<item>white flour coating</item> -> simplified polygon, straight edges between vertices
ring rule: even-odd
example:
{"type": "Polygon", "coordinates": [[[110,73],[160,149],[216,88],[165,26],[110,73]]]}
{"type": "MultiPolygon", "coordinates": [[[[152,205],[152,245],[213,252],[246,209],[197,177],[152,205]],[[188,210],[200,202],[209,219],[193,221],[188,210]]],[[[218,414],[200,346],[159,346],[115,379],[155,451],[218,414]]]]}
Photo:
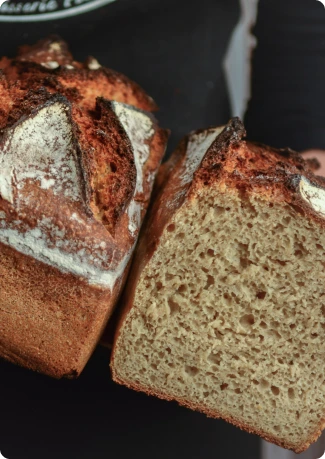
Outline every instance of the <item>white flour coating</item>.
{"type": "Polygon", "coordinates": [[[80,223],[83,223],[83,220],[79,217],[77,213],[73,213],[70,218],[72,220],[74,220],[80,223]]]}
{"type": "Polygon", "coordinates": [[[49,69],[55,69],[59,67],[59,63],[55,61],[50,61],[42,63],[41,64],[42,66],[49,69]]]}
{"type": "Polygon", "coordinates": [[[184,185],[191,182],[194,174],[197,169],[200,165],[207,151],[212,144],[223,130],[224,126],[221,127],[207,130],[200,133],[199,134],[195,133],[191,135],[188,142],[186,154],[186,158],[185,171],[180,175],[181,184],[184,185]]]}
{"type": "Polygon", "coordinates": [[[0,193],[2,198],[12,203],[14,199],[13,190],[16,186],[19,207],[19,200],[24,199],[23,190],[27,180],[37,181],[42,189],[50,189],[56,194],[63,194],[66,198],[76,201],[81,199],[81,190],[79,182],[75,148],[73,144],[73,134],[71,125],[68,115],[68,108],[64,103],[56,102],[51,105],[42,108],[36,115],[25,120],[9,130],[3,147],[0,153],[0,193]]]}
{"type": "Polygon", "coordinates": [[[62,50],[61,44],[58,42],[54,42],[49,45],[50,52],[51,51],[61,52],[62,50]]]}
{"type": "Polygon", "coordinates": [[[130,233],[133,237],[136,236],[136,232],[139,230],[141,223],[141,216],[142,204],[132,199],[127,210],[127,212],[129,219],[129,223],[128,228],[130,233]]]}
{"type": "Polygon", "coordinates": [[[89,60],[88,64],[88,68],[91,70],[96,70],[102,67],[100,63],[95,58],[91,58],[91,60],[89,60]]]}
{"type": "Polygon", "coordinates": [[[119,265],[111,271],[100,267],[95,266],[91,259],[87,255],[85,250],[74,253],[65,252],[57,246],[50,247],[44,233],[38,227],[22,233],[13,228],[7,228],[3,226],[0,229],[0,242],[13,247],[20,252],[33,258],[57,268],[62,272],[69,272],[88,280],[89,284],[108,287],[112,290],[117,280],[122,276],[130,257],[130,254],[123,258],[119,265]]]}
{"type": "Polygon", "coordinates": [[[65,68],[69,70],[71,70],[75,68],[73,65],[68,64],[64,66],[66,67],[65,68]]]}
{"type": "Polygon", "coordinates": [[[112,106],[130,141],[133,149],[134,157],[137,173],[136,192],[140,193],[143,192],[143,167],[149,158],[150,152],[150,141],[154,134],[153,122],[148,115],[122,103],[113,102],[112,106]]]}
{"type": "Polygon", "coordinates": [[[0,219],[5,219],[6,217],[6,213],[4,211],[0,211],[0,219]]]}
{"type": "Polygon", "coordinates": [[[5,171],[1,161],[1,151],[0,154],[0,196],[5,200],[11,203],[13,203],[13,191],[11,185],[11,184],[13,177],[12,178],[13,171],[11,170],[5,171]]]}
{"type": "Polygon", "coordinates": [[[129,206],[127,211],[129,218],[129,230],[132,236],[134,236],[139,228],[141,223],[141,213],[142,205],[135,201],[137,194],[143,192],[143,168],[150,155],[150,141],[154,134],[153,122],[149,116],[131,107],[121,103],[114,102],[112,103],[113,109],[124,129],[132,145],[137,174],[135,191],[134,196],[129,206]]]}
{"type": "Polygon", "coordinates": [[[325,190],[312,185],[310,181],[306,178],[303,175],[299,183],[299,188],[301,195],[316,212],[320,213],[325,217],[325,190]]]}

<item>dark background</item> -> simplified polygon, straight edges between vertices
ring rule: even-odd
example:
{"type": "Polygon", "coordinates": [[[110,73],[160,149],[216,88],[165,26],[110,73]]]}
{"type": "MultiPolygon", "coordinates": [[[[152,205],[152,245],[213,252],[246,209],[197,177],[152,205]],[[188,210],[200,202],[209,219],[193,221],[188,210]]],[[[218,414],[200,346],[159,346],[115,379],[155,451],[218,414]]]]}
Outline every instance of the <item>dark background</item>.
{"type": "MultiPolygon", "coordinates": [[[[112,382],[109,369],[109,349],[98,348],[80,378],[74,381],[65,380],[57,381],[5,363],[0,363],[1,406],[0,411],[0,451],[8,459],[106,459],[110,457],[120,459],[238,458],[243,452],[248,459],[258,458],[259,440],[222,421],[209,419],[203,415],[180,407],[175,403],[162,401],[127,389],[112,382]]],[[[31,43],[50,33],[58,33],[69,42],[76,58],[83,60],[91,53],[103,64],[126,74],[144,87],[160,106],[157,116],[163,126],[172,129],[170,151],[183,134],[202,126],[225,123],[229,116],[225,84],[221,68],[221,61],[230,34],[239,14],[237,1],[202,0],[198,2],[139,0],[120,0],[116,4],[112,4],[90,13],[54,23],[35,23],[23,25],[0,23],[0,54],[15,55],[16,47],[25,42],[31,43]]]]}
{"type": "MultiPolygon", "coordinates": [[[[240,458],[257,459],[259,455],[259,439],[221,421],[209,419],[203,415],[116,385],[111,381],[109,369],[109,350],[99,347],[77,381],[56,381],[0,361],[0,451],[8,459],[87,459],[125,458],[160,459],[240,458]]],[[[77,59],[85,59],[88,54],[94,55],[101,63],[124,73],[142,85],[161,107],[157,115],[163,126],[172,129],[169,151],[173,149],[177,141],[192,129],[225,123],[230,115],[221,63],[232,30],[238,18],[239,9],[237,0],[120,0],[90,13],[54,23],[9,24],[0,22],[0,54],[13,56],[18,45],[33,42],[51,33],[56,33],[68,40],[77,59]]],[[[291,146],[300,150],[310,147],[325,147],[324,92],[325,60],[325,13],[321,4],[315,0],[261,0],[259,25],[255,29],[260,44],[254,55],[253,99],[247,117],[248,136],[278,146],[291,146]]]]}

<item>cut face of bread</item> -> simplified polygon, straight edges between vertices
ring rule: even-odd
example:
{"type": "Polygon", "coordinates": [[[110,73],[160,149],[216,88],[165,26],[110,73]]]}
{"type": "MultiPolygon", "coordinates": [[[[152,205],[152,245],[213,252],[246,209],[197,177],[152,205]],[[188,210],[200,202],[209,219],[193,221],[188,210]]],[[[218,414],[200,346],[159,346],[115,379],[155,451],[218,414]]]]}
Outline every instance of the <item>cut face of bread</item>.
{"type": "MultiPolygon", "coordinates": [[[[141,225],[149,200],[155,176],[165,149],[167,133],[159,128],[155,118],[149,113],[129,105],[93,95],[91,111],[66,97],[65,93],[52,94],[44,89],[39,100],[34,92],[23,88],[24,78],[17,85],[4,73],[0,79],[1,95],[0,118],[3,123],[0,135],[0,357],[55,377],[71,377],[79,375],[98,341],[111,314],[125,279],[141,225]]],[[[55,53],[62,51],[62,60],[70,58],[62,44],[49,42],[45,53],[43,45],[26,53],[26,59],[45,57],[46,52],[55,53]]],[[[29,62],[28,72],[38,77],[41,64],[29,62]]],[[[46,69],[47,81],[56,81],[54,70],[46,69]]]]}
{"type": "Polygon", "coordinates": [[[267,147],[246,143],[241,140],[244,132],[239,120],[233,120],[220,134],[219,130],[194,133],[183,142],[169,164],[162,168],[159,183],[164,183],[150,212],[150,216],[140,242],[124,297],[125,309],[116,338],[111,365],[114,379],[132,388],[200,410],[213,417],[220,417],[281,446],[301,452],[320,435],[325,419],[325,282],[324,263],[325,241],[325,191],[320,178],[315,177],[301,157],[289,151],[275,151],[267,147]]]}

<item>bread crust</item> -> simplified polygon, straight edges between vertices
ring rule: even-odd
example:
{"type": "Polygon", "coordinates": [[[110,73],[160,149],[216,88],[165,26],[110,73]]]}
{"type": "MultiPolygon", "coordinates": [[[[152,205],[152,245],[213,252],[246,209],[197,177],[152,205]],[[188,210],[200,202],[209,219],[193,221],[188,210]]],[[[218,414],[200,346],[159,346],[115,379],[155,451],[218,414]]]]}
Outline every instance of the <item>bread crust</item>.
{"type": "Polygon", "coordinates": [[[0,113],[0,316],[0,356],[24,366],[57,378],[78,376],[82,370],[98,341],[111,314],[128,272],[130,261],[150,196],[155,176],[166,147],[168,132],[159,128],[156,119],[149,113],[142,110],[156,108],[151,99],[136,84],[90,60],[85,64],[75,63],[64,41],[52,38],[30,47],[23,47],[16,60],[1,59],[0,94],[2,98],[0,113]],[[105,93],[96,85],[99,80],[105,85],[105,93]],[[77,87],[81,81],[84,94],[77,87]],[[133,101],[136,106],[124,105],[133,101]]]}
{"type": "Polygon", "coordinates": [[[261,430],[253,428],[253,427],[246,424],[241,421],[230,416],[225,416],[217,411],[212,411],[208,408],[202,405],[194,404],[185,399],[181,399],[177,397],[170,397],[162,393],[133,382],[121,380],[114,371],[114,366],[111,365],[114,381],[131,389],[139,392],[143,392],[150,396],[154,396],[167,401],[176,401],[179,405],[205,414],[207,417],[217,419],[222,419],[246,432],[257,435],[265,440],[278,446],[292,451],[297,454],[299,454],[307,450],[311,444],[317,441],[325,426],[325,418],[321,420],[317,429],[313,435],[308,440],[308,441],[298,446],[279,440],[277,437],[271,436],[261,430]]]}
{"type": "MultiPolygon", "coordinates": [[[[196,131],[183,139],[167,163],[161,165],[153,194],[155,198],[151,204],[136,251],[126,288],[121,299],[121,312],[115,336],[111,360],[111,370],[114,381],[136,390],[167,400],[174,400],[187,407],[204,413],[210,417],[223,419],[246,431],[259,435],[266,440],[298,453],[303,452],[318,438],[325,426],[325,417],[320,420],[318,427],[308,440],[300,445],[289,444],[250,426],[237,419],[225,416],[216,411],[212,411],[202,405],[196,405],[185,399],[170,397],[151,388],[145,387],[134,381],[127,381],[121,378],[115,364],[114,357],[119,345],[119,339],[122,330],[131,318],[130,313],[132,309],[137,286],[143,270],[157,249],[161,236],[172,221],[175,214],[182,206],[187,205],[206,187],[218,186],[220,188],[235,189],[241,193],[255,193],[263,199],[273,202],[286,202],[297,212],[323,226],[325,222],[325,209],[316,209],[312,193],[325,191],[325,183],[323,178],[314,175],[315,164],[304,160],[299,154],[289,149],[276,149],[260,144],[243,141],[246,134],[243,124],[238,118],[233,118],[227,125],[201,158],[192,174],[185,181],[183,175],[187,173],[189,159],[186,154],[190,138],[202,134],[202,130],[196,131]],[[305,191],[301,186],[302,181],[310,186],[310,190],[305,191]]],[[[321,196],[325,201],[325,193],[321,196]]]]}

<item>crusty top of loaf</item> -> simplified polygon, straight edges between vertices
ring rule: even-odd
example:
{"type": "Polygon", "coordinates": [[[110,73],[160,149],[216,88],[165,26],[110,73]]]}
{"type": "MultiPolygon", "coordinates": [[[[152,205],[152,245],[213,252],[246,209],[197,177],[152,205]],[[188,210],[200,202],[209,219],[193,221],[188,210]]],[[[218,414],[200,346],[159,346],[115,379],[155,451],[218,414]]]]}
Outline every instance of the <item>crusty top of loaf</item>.
{"type": "Polygon", "coordinates": [[[32,47],[24,47],[15,60],[1,59],[0,66],[3,70],[0,77],[0,241],[24,253],[64,271],[71,272],[91,283],[112,289],[116,281],[122,274],[131,254],[149,198],[154,178],[165,149],[167,133],[159,128],[155,119],[151,114],[141,109],[154,109],[152,101],[139,87],[122,76],[101,67],[92,60],[85,64],[74,62],[65,43],[60,40],[48,39],[32,47]]]}
{"type": "Polygon", "coordinates": [[[170,221],[172,216],[182,205],[187,203],[207,187],[215,186],[228,192],[255,193],[270,201],[282,201],[288,203],[298,212],[325,225],[325,180],[313,173],[318,166],[317,161],[305,161],[302,156],[288,148],[282,149],[277,149],[264,145],[245,141],[246,132],[242,122],[237,118],[232,118],[226,126],[195,131],[184,138],[168,161],[161,166],[158,174],[154,191],[154,197],[144,235],[141,239],[138,251],[142,253],[141,264],[145,264],[153,252],[165,227],[170,221]],[[145,245],[149,246],[150,250],[145,249],[145,245]]]}

